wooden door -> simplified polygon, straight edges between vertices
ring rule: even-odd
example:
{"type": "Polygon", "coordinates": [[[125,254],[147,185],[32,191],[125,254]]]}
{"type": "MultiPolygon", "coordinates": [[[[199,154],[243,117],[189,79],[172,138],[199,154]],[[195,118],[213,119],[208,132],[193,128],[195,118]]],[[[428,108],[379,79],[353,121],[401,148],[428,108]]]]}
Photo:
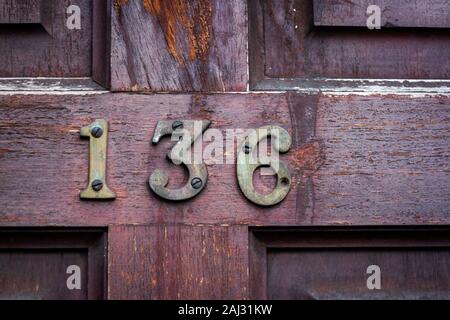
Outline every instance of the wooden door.
{"type": "MultiPolygon", "coordinates": [[[[450,295],[450,179],[449,174],[450,112],[450,3],[442,0],[423,1],[231,0],[148,0],[42,1],[20,0],[0,2],[0,299],[448,299],[450,295]],[[268,125],[284,128],[293,140],[289,151],[279,155],[290,173],[289,192],[281,202],[266,207],[253,203],[238,184],[236,159],[228,163],[226,156],[239,151],[239,143],[226,148],[228,133],[238,129],[255,129],[268,125]],[[214,142],[213,132],[222,134],[217,140],[227,150],[214,162],[206,163],[207,177],[198,194],[182,201],[165,200],[151,189],[148,179],[156,169],[167,171],[170,189],[190,183],[186,168],[172,164],[166,157],[175,144],[170,137],[151,143],[160,120],[176,121],[199,120],[211,122],[203,135],[203,151],[214,142]],[[107,152],[98,156],[106,166],[106,175],[99,180],[116,195],[112,200],[91,199],[80,198],[80,190],[94,188],[89,172],[95,148],[90,147],[98,134],[88,130],[89,139],[81,139],[79,130],[101,119],[108,121],[102,136],[107,152]],[[380,9],[379,27],[367,28],[377,22],[372,4],[380,9]]],[[[274,176],[262,176],[258,170],[251,180],[257,192],[263,196],[279,187],[274,176]]]]}

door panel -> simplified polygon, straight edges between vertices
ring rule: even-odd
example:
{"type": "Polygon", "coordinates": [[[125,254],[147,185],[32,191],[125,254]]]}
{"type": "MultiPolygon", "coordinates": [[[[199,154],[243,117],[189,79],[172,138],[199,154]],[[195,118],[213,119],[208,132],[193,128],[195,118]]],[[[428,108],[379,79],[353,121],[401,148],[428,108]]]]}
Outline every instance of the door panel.
{"type": "MultiPolygon", "coordinates": [[[[30,0],[8,1],[0,3],[0,54],[2,58],[0,62],[0,77],[54,77],[91,78],[105,87],[109,86],[109,22],[109,0],[104,0],[93,1],[89,0],[76,1],[76,9],[71,9],[74,4],[70,1],[48,0],[44,1],[30,0]],[[79,17],[80,28],[68,28],[75,17],[79,17]]],[[[77,87],[78,82],[72,86],[77,87]]]]}
{"type": "Polygon", "coordinates": [[[0,24],[37,24],[41,23],[41,9],[43,4],[41,0],[4,0],[0,5],[0,24]]]}
{"type": "Polygon", "coordinates": [[[450,276],[448,272],[450,265],[450,248],[442,249],[376,249],[365,250],[344,248],[339,250],[331,249],[319,250],[268,250],[268,287],[267,298],[272,299],[388,299],[441,299],[448,300],[450,296],[450,276]],[[382,286],[380,290],[368,290],[366,282],[368,277],[367,268],[372,265],[378,265],[382,271],[382,286]]]}
{"type": "Polygon", "coordinates": [[[448,299],[450,295],[450,275],[449,271],[450,257],[450,234],[447,228],[428,228],[416,229],[406,228],[388,229],[374,228],[370,229],[341,227],[340,229],[333,228],[285,229],[272,230],[262,229],[253,229],[251,241],[251,278],[253,298],[286,299],[448,299]]]}
{"type": "Polygon", "coordinates": [[[352,1],[320,0],[313,0],[314,12],[314,26],[345,26],[349,27],[354,26],[363,27],[367,27],[367,8],[372,5],[377,5],[382,13],[381,26],[389,28],[409,27],[428,28],[450,28],[450,8],[447,0],[430,0],[426,1],[414,0],[362,0],[352,1]]]}
{"type": "Polygon", "coordinates": [[[87,261],[86,252],[80,251],[49,251],[45,250],[31,251],[14,251],[10,250],[6,251],[1,250],[0,253],[0,266],[1,274],[0,285],[1,289],[0,300],[15,299],[25,300],[72,299],[80,300],[87,299],[87,283],[86,279],[87,261]],[[69,290],[66,285],[67,278],[66,269],[73,264],[79,266],[82,271],[81,290],[69,290]]]}
{"type": "MultiPolygon", "coordinates": [[[[450,44],[450,34],[448,30],[448,4],[438,1],[423,2],[415,1],[408,1],[408,5],[403,6],[397,1],[373,1],[369,4],[379,4],[386,10],[382,11],[382,19],[391,19],[390,12],[396,12],[403,17],[407,17],[428,28],[420,28],[414,25],[410,28],[386,28],[382,26],[380,30],[369,30],[366,26],[366,2],[297,0],[267,1],[249,0],[249,33],[253,35],[249,39],[251,84],[253,88],[291,89],[295,90],[306,86],[311,78],[368,79],[449,79],[450,61],[448,57],[448,48],[450,44]],[[281,88],[275,86],[276,81],[269,85],[263,85],[266,80],[293,78],[300,80],[291,85],[289,81],[283,81],[281,88]],[[427,16],[426,12],[431,15],[438,12],[443,16],[441,20],[427,16]],[[422,21],[414,18],[414,12],[424,14],[422,21]],[[340,13],[344,26],[334,27],[327,26],[340,24],[340,13]],[[398,10],[391,9],[393,2],[398,10]],[[437,23],[437,27],[425,21],[437,23]],[[323,17],[324,22],[317,22],[323,17]],[[430,6],[430,11],[426,10],[430,6]]],[[[326,86],[328,82],[324,81],[319,84],[326,86]]]]}
{"type": "Polygon", "coordinates": [[[28,300],[42,300],[55,299],[62,300],[103,299],[105,290],[105,284],[104,275],[105,271],[106,245],[102,231],[91,230],[87,231],[72,230],[6,229],[2,228],[0,232],[0,299],[5,300],[13,299],[28,300]]]}
{"type": "Polygon", "coordinates": [[[9,1],[2,4],[2,11],[10,16],[0,26],[0,54],[2,58],[0,64],[0,77],[89,77],[91,73],[92,53],[90,49],[92,44],[92,1],[88,0],[79,1],[78,5],[82,14],[81,30],[69,30],[66,26],[66,10],[70,5],[70,1],[52,1],[9,1]],[[24,6],[29,8],[27,13],[21,10],[24,6]]]}

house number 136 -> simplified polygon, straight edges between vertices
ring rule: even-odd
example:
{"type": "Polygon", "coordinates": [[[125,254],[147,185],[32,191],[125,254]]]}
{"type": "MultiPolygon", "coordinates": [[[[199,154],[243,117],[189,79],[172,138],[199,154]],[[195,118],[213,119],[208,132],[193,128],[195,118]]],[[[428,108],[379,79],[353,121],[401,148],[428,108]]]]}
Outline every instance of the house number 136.
{"type": "MultiPolygon", "coordinates": [[[[274,205],[282,201],[287,195],[290,189],[291,181],[291,175],[286,165],[276,157],[275,161],[269,157],[259,158],[256,155],[257,146],[262,140],[270,137],[275,143],[275,152],[287,152],[291,145],[291,139],[287,131],[277,126],[265,126],[254,131],[245,138],[243,143],[238,147],[238,152],[236,169],[239,187],[246,198],[256,204],[264,206],[274,205]],[[253,172],[260,167],[267,167],[276,168],[277,184],[270,194],[260,194],[254,189],[253,180],[253,172]]],[[[148,182],[151,190],[160,197],[167,200],[176,201],[186,200],[195,197],[205,188],[208,177],[207,169],[205,163],[192,163],[188,151],[209,127],[211,121],[177,120],[173,121],[167,120],[158,121],[151,143],[157,144],[164,135],[178,135],[178,140],[167,157],[175,164],[179,165],[183,164],[188,169],[189,179],[185,185],[177,189],[170,189],[166,187],[169,179],[167,173],[157,168],[151,175],[148,182]]],[[[109,189],[106,183],[106,157],[108,130],[108,122],[103,119],[97,119],[91,125],[81,128],[81,136],[90,139],[89,171],[89,185],[79,194],[82,199],[115,199],[115,193],[109,189]]]]}

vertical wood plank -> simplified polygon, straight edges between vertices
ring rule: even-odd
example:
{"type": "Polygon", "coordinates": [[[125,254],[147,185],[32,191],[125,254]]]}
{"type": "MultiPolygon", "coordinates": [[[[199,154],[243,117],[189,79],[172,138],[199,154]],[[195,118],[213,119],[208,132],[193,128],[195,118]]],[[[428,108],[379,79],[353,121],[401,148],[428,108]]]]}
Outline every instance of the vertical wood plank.
{"type": "Polygon", "coordinates": [[[150,226],[114,226],[109,228],[109,299],[248,299],[248,239],[247,226],[224,226],[152,225],[150,226]]]}
{"type": "Polygon", "coordinates": [[[92,48],[92,79],[105,88],[109,88],[110,84],[110,66],[111,62],[110,57],[111,47],[110,43],[111,27],[111,0],[97,0],[92,3],[94,16],[92,30],[93,35],[92,36],[93,41],[92,48]]]}
{"type": "Polygon", "coordinates": [[[218,0],[172,1],[151,0],[139,1],[115,0],[112,16],[112,89],[118,91],[245,91],[247,86],[247,26],[246,1],[240,0],[222,1],[218,0]]]}

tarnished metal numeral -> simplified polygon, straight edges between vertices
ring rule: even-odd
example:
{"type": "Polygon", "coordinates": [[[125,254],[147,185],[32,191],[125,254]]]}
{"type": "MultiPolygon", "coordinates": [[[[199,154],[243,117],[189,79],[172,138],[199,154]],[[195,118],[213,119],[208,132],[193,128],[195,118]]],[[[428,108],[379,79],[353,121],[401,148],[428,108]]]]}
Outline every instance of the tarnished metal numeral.
{"type": "Polygon", "coordinates": [[[291,139],[289,133],[283,128],[276,126],[264,126],[254,131],[244,139],[238,150],[237,163],[237,176],[240,188],[246,197],[255,204],[266,206],[274,205],[282,201],[286,196],[290,190],[291,176],[289,171],[285,164],[276,156],[274,160],[271,156],[257,158],[257,145],[264,139],[271,137],[274,151],[283,153],[288,151],[291,146],[291,139]],[[277,181],[275,189],[269,194],[265,195],[259,193],[254,189],[253,180],[254,171],[260,167],[271,167],[274,171],[277,177],[277,181]]]}
{"type": "Polygon", "coordinates": [[[192,159],[186,155],[188,150],[210,125],[210,121],[179,120],[173,121],[158,121],[152,141],[153,144],[158,144],[162,137],[168,135],[177,134],[180,139],[174,146],[167,156],[174,164],[179,165],[183,164],[187,167],[189,174],[189,180],[183,187],[176,189],[170,189],[166,188],[169,179],[167,174],[164,170],[157,169],[152,173],[149,179],[149,185],[152,191],[162,198],[169,200],[174,200],[178,201],[190,199],[200,193],[206,185],[208,175],[206,165],[202,163],[198,164],[192,163],[192,159]],[[173,152],[177,150],[180,152],[173,152]]]}
{"type": "Polygon", "coordinates": [[[102,119],[97,119],[88,126],[82,127],[80,133],[81,137],[90,138],[89,163],[89,184],[84,190],[80,192],[80,198],[85,199],[114,199],[116,196],[114,192],[110,190],[106,183],[106,163],[107,153],[108,131],[108,124],[106,120],[102,119]]]}

